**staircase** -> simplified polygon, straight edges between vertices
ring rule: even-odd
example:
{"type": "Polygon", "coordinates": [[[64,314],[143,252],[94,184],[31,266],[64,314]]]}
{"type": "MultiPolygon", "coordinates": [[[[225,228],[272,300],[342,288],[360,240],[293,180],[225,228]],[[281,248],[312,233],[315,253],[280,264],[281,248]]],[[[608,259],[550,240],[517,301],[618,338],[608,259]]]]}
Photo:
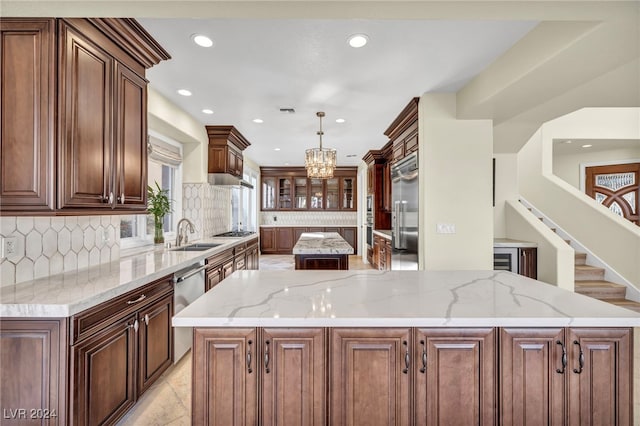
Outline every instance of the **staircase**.
{"type": "MultiPolygon", "coordinates": [[[[618,306],[640,312],[640,303],[626,299],[626,286],[604,280],[604,275],[605,269],[586,264],[587,253],[575,252],[575,261],[574,292],[601,300],[618,306]]],[[[543,223],[545,218],[538,217],[543,223]]],[[[549,228],[554,232],[556,232],[556,228],[549,228]]],[[[569,245],[572,240],[565,240],[569,245]]],[[[532,208],[527,209],[533,212],[532,208]]]]}
{"type": "Polygon", "coordinates": [[[626,290],[625,286],[604,280],[604,269],[586,264],[586,253],[575,252],[575,292],[581,294],[601,300],[625,308],[640,312],[640,303],[625,298],[626,290]]]}

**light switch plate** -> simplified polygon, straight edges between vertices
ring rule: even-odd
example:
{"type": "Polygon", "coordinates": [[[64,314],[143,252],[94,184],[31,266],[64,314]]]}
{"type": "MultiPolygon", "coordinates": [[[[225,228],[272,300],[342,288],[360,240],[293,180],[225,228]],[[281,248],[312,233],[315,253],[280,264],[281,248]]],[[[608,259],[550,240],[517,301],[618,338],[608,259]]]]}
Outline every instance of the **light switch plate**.
{"type": "Polygon", "coordinates": [[[455,224],[443,223],[437,223],[436,228],[436,232],[440,234],[454,234],[456,233],[456,229],[455,224]]]}

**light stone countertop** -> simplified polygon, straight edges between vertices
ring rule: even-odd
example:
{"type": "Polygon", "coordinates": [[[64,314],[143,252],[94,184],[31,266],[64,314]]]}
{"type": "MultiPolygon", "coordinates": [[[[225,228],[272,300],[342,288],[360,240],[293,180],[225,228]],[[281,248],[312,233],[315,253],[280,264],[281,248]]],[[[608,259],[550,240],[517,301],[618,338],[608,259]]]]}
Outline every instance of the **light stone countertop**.
{"type": "Polygon", "coordinates": [[[243,238],[221,237],[205,239],[196,242],[220,243],[222,245],[203,251],[176,251],[160,248],[135,255],[123,257],[118,261],[55,275],[0,288],[0,317],[68,317],[153,281],[171,274],[224,250],[235,244],[255,238],[257,233],[243,238]]]}
{"type": "Polygon", "coordinates": [[[380,230],[374,229],[372,232],[384,238],[388,239],[392,239],[391,230],[380,230]]]}
{"type": "Polygon", "coordinates": [[[495,238],[494,241],[494,248],[533,248],[537,247],[537,243],[533,242],[517,240],[510,239],[504,238],[495,238]]]}
{"type": "Polygon", "coordinates": [[[505,271],[313,271],[237,271],[172,318],[174,326],[213,327],[425,327],[495,327],[504,326],[527,327],[636,327],[640,326],[640,314],[547,284],[505,271]]]}
{"type": "Polygon", "coordinates": [[[293,255],[299,255],[322,254],[354,254],[354,248],[336,232],[310,232],[308,233],[302,233],[300,237],[293,248],[293,255]]]}

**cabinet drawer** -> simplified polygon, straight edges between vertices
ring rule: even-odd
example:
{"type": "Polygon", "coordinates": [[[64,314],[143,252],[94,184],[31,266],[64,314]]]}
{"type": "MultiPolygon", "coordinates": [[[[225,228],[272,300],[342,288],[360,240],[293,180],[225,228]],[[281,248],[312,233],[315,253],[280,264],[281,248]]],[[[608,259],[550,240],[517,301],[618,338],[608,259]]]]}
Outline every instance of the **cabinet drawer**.
{"type": "Polygon", "coordinates": [[[222,252],[216,254],[208,258],[207,258],[206,262],[207,266],[215,267],[216,266],[224,263],[233,258],[233,249],[229,249],[222,252]]]}
{"type": "Polygon", "coordinates": [[[165,277],[91,308],[73,316],[71,323],[71,344],[73,345],[91,335],[95,332],[131,313],[143,306],[155,300],[173,290],[173,283],[170,277],[165,277]]]}

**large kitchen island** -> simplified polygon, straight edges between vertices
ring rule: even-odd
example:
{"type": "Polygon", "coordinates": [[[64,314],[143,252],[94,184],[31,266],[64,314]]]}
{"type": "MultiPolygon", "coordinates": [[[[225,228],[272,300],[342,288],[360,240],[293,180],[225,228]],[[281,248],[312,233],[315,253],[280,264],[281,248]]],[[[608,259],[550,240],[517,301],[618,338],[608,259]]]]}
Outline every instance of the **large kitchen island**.
{"type": "Polygon", "coordinates": [[[295,270],[308,269],[317,269],[324,270],[328,269],[349,270],[349,255],[354,253],[353,247],[336,232],[311,232],[307,233],[302,233],[292,250],[295,260],[295,270]]]}
{"type": "Polygon", "coordinates": [[[632,379],[633,328],[640,326],[640,314],[508,272],[482,271],[289,271],[238,271],[172,318],[174,326],[194,326],[192,413],[192,424],[427,425],[474,424],[487,425],[520,423],[526,418],[527,424],[633,424],[632,379]]]}

